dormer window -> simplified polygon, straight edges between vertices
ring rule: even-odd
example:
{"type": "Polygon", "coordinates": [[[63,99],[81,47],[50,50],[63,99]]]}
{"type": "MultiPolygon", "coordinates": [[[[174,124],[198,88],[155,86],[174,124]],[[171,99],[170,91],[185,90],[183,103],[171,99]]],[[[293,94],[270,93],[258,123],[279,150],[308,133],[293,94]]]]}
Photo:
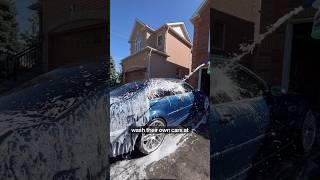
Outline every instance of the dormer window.
{"type": "Polygon", "coordinates": [[[158,35],[157,38],[157,45],[158,47],[163,45],[163,35],[158,35]]]}
{"type": "Polygon", "coordinates": [[[136,39],[135,44],[136,48],[136,52],[137,52],[141,51],[142,37],[141,33],[138,33],[136,39]]]}

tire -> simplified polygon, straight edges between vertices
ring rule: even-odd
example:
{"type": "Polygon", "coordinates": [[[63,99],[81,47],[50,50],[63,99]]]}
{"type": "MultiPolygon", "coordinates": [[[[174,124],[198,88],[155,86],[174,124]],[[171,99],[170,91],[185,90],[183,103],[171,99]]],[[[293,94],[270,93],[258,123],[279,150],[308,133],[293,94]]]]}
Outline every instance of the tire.
{"type": "MultiPolygon", "coordinates": [[[[164,140],[165,134],[161,133],[156,134],[148,133],[142,133],[140,137],[139,138],[138,144],[138,148],[141,153],[145,155],[147,155],[153,152],[159,148],[164,140]]],[[[152,120],[146,127],[156,126],[157,127],[166,127],[166,122],[162,119],[160,118],[156,118],[152,120]]]]}
{"type": "Polygon", "coordinates": [[[315,142],[317,135],[317,128],[316,119],[312,111],[310,109],[305,115],[301,125],[300,128],[298,135],[296,139],[297,152],[302,155],[309,155],[311,152],[312,148],[315,143],[315,142]]]}

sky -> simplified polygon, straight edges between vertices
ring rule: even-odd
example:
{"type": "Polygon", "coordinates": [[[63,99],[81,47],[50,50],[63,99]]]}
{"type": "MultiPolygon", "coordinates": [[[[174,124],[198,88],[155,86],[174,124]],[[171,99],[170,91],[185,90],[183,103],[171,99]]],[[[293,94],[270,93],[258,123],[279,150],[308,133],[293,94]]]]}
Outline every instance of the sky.
{"type": "Polygon", "coordinates": [[[17,21],[19,25],[19,29],[22,31],[29,30],[31,27],[31,25],[29,21],[28,20],[29,16],[30,18],[32,14],[32,11],[27,7],[31,5],[31,1],[29,0],[16,0],[17,17],[17,21]]]}
{"type": "Polygon", "coordinates": [[[159,28],[161,26],[166,23],[177,22],[184,22],[187,28],[190,38],[193,39],[193,26],[190,19],[195,12],[201,4],[203,0],[111,0],[110,13],[110,37],[111,55],[115,61],[117,70],[119,70],[120,66],[119,64],[122,59],[130,55],[129,41],[129,37],[133,28],[134,24],[136,18],[140,19],[141,21],[155,29],[159,28]]]}

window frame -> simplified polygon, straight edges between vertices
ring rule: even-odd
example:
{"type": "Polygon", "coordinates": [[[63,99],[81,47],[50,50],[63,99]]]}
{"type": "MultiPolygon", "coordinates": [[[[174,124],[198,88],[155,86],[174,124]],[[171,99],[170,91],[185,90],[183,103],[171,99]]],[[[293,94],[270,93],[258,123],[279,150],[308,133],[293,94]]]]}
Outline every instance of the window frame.
{"type": "MultiPolygon", "coordinates": [[[[239,72],[244,74],[249,77],[253,79],[255,86],[256,84],[258,88],[263,91],[261,95],[254,97],[242,97],[241,99],[237,100],[232,100],[228,101],[228,100],[220,102],[214,102],[214,100],[210,100],[215,103],[212,104],[216,105],[228,103],[232,103],[245,100],[253,99],[266,96],[270,91],[270,89],[268,83],[265,81],[252,71],[246,67],[241,64],[236,62],[235,64],[234,62],[234,66],[238,69],[236,73],[236,77],[240,76],[239,75],[239,72]]],[[[244,88],[239,84],[237,84],[238,87],[242,89],[244,88]]],[[[213,96],[210,96],[210,99],[215,98],[217,98],[213,96]]],[[[228,65],[224,63],[223,67],[228,65]]],[[[233,63],[231,62],[226,62],[229,63],[233,63]]],[[[239,80],[238,78],[237,81],[239,80]]],[[[246,89],[248,89],[247,87],[246,89]]]]}
{"type": "Polygon", "coordinates": [[[157,47],[159,47],[163,45],[164,41],[163,42],[164,37],[163,39],[163,34],[158,34],[157,37],[157,47]],[[161,36],[161,41],[162,39],[161,44],[160,46],[159,44],[159,40],[161,36]]]}
{"type": "Polygon", "coordinates": [[[136,52],[140,52],[142,48],[141,46],[142,44],[142,35],[140,31],[139,34],[138,32],[136,38],[135,42],[135,46],[136,50],[135,48],[136,52]]]}
{"type": "Polygon", "coordinates": [[[188,87],[188,89],[189,87],[191,91],[186,91],[185,93],[193,92],[194,90],[194,88],[189,84],[185,82],[183,84],[184,89],[186,89],[184,86],[184,85],[188,87]]]}
{"type": "Polygon", "coordinates": [[[212,46],[211,49],[216,50],[224,50],[225,48],[225,42],[226,28],[226,24],[220,21],[214,21],[213,24],[213,32],[212,36],[211,34],[209,35],[213,37],[209,37],[212,38],[212,44],[209,45],[212,46]],[[223,47],[219,48],[221,47],[216,47],[215,44],[215,36],[214,36],[216,24],[221,24],[222,26],[222,44],[221,46],[223,47]]]}

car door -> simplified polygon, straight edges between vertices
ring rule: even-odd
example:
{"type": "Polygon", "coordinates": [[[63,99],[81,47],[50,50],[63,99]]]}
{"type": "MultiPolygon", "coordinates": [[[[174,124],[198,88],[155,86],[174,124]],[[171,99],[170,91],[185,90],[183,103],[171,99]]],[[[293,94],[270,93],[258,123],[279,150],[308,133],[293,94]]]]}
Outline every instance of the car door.
{"type": "Polygon", "coordinates": [[[210,116],[211,148],[211,162],[213,169],[213,177],[220,179],[232,179],[239,176],[245,175],[258,160],[259,151],[265,136],[263,129],[268,126],[269,120],[269,110],[263,93],[266,87],[265,84],[256,77],[245,68],[236,63],[230,64],[227,62],[214,62],[212,66],[210,99],[212,103],[210,116]]]}
{"type": "Polygon", "coordinates": [[[176,114],[178,118],[177,119],[175,123],[178,125],[183,121],[189,117],[191,113],[194,103],[194,96],[192,87],[186,83],[183,83],[182,86],[183,89],[175,95],[177,97],[175,97],[177,101],[177,110],[176,114]]]}
{"type": "Polygon", "coordinates": [[[177,124],[181,117],[181,112],[180,114],[181,106],[181,99],[179,99],[177,95],[171,91],[159,88],[154,90],[156,95],[152,98],[151,99],[150,106],[151,118],[156,117],[160,117],[165,118],[168,124],[166,125],[170,126],[173,126],[177,124]]]}

